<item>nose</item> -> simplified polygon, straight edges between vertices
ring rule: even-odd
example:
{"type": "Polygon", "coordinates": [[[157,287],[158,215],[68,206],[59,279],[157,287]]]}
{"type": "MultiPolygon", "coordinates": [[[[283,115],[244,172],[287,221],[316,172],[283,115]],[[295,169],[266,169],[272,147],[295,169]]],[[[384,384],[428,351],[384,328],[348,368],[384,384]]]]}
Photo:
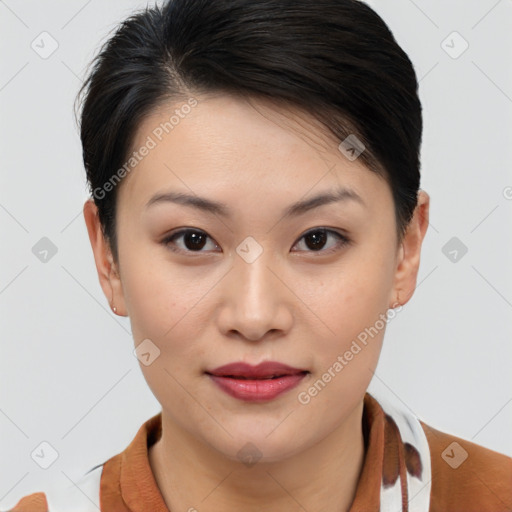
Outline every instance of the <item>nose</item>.
{"type": "Polygon", "coordinates": [[[281,271],[266,258],[264,253],[256,261],[248,262],[237,256],[232,269],[223,281],[222,290],[224,297],[218,319],[220,329],[225,336],[230,337],[236,335],[243,339],[254,341],[281,336],[288,332],[293,323],[292,304],[294,295],[287,286],[286,279],[281,271]]]}

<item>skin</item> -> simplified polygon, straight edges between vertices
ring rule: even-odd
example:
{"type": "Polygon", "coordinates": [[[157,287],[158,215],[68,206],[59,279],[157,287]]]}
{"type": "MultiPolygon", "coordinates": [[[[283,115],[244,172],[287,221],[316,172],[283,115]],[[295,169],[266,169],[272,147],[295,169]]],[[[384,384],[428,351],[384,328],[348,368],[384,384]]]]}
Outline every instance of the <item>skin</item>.
{"type": "MultiPolygon", "coordinates": [[[[306,391],[349,349],[354,339],[390,308],[407,303],[415,289],[422,243],[428,226],[429,196],[424,190],[419,193],[417,207],[404,239],[398,244],[392,194],[387,182],[366,168],[359,159],[350,162],[338,149],[339,142],[308,114],[260,100],[248,101],[225,95],[195,96],[199,103],[119,184],[117,224],[119,261],[114,261],[107,241],[103,238],[94,201],[85,201],[84,214],[102,290],[119,315],[130,317],[135,346],[149,338],[161,352],[149,366],[140,365],[147,383],[162,407],[162,437],[149,451],[150,464],[166,504],[170,510],[233,511],[348,511],[353,500],[365,454],[362,430],[363,398],[379,359],[385,326],[306,404],[299,403],[298,394],[306,391]],[[248,403],[232,397],[220,390],[204,372],[229,362],[244,361],[254,365],[266,360],[278,361],[310,372],[297,387],[266,403],[248,403]],[[229,219],[170,202],[144,208],[154,193],[170,190],[190,193],[227,204],[234,214],[229,219]],[[289,204],[341,185],[355,190],[365,202],[347,201],[326,204],[297,217],[284,218],[282,212],[289,204]],[[186,227],[205,232],[198,250],[186,235],[173,240],[178,254],[162,243],[165,236],[186,227]],[[348,236],[350,243],[340,246],[336,234],[331,234],[315,249],[314,240],[303,234],[321,226],[348,236]],[[235,249],[250,235],[264,252],[249,264],[235,249]],[[262,456],[255,465],[245,465],[236,454],[250,441],[262,456]]],[[[140,125],[132,148],[141,147],[157,125],[169,119],[177,104],[157,110],[140,125]]]]}

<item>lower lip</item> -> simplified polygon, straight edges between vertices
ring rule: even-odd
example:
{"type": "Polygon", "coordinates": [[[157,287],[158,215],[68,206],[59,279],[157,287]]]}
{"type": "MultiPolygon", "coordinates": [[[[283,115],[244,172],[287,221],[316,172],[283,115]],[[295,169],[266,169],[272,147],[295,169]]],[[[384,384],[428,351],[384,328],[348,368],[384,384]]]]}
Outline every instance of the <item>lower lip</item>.
{"type": "Polygon", "coordinates": [[[279,395],[297,386],[301,380],[305,377],[306,373],[288,375],[272,379],[262,379],[254,380],[225,377],[208,374],[211,379],[225,392],[229,395],[240,400],[255,402],[261,402],[271,400],[275,398],[279,395]]]}

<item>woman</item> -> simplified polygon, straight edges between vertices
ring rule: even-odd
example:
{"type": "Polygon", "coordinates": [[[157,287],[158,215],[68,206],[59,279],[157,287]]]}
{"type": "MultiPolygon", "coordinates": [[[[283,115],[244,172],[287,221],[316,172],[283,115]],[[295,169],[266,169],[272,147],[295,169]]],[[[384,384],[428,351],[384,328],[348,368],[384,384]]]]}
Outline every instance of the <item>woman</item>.
{"type": "Polygon", "coordinates": [[[89,496],[73,487],[23,497],[13,511],[97,510],[117,512],[242,511],[503,511],[512,509],[512,458],[434,429],[408,411],[366,392],[381,351],[386,324],[413,295],[429,213],[429,195],[420,188],[421,108],[413,66],[381,18],[364,3],[354,0],[173,0],[128,18],[105,45],[82,89],[81,135],[84,161],[92,197],[84,204],[84,215],[102,288],[115,314],[129,317],[142,373],[163,410],[143,424],[127,449],[90,470],[79,483],[89,496]]]}

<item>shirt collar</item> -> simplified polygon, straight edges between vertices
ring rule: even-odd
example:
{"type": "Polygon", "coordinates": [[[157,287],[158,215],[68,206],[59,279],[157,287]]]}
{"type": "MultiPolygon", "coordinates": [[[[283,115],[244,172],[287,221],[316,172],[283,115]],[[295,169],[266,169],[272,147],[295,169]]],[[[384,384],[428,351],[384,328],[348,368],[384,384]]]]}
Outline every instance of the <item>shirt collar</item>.
{"type": "MultiPolygon", "coordinates": [[[[364,395],[363,428],[365,444],[365,456],[354,499],[350,512],[362,511],[368,512],[379,511],[428,512],[430,491],[430,453],[425,435],[418,419],[390,402],[378,401],[368,392],[364,395]]],[[[162,433],[161,412],[146,421],[139,429],[135,437],[124,451],[108,460],[104,466],[101,482],[101,509],[123,512],[169,512],[158,487],[149,463],[148,452],[150,446],[160,439],[162,433]]]]}

